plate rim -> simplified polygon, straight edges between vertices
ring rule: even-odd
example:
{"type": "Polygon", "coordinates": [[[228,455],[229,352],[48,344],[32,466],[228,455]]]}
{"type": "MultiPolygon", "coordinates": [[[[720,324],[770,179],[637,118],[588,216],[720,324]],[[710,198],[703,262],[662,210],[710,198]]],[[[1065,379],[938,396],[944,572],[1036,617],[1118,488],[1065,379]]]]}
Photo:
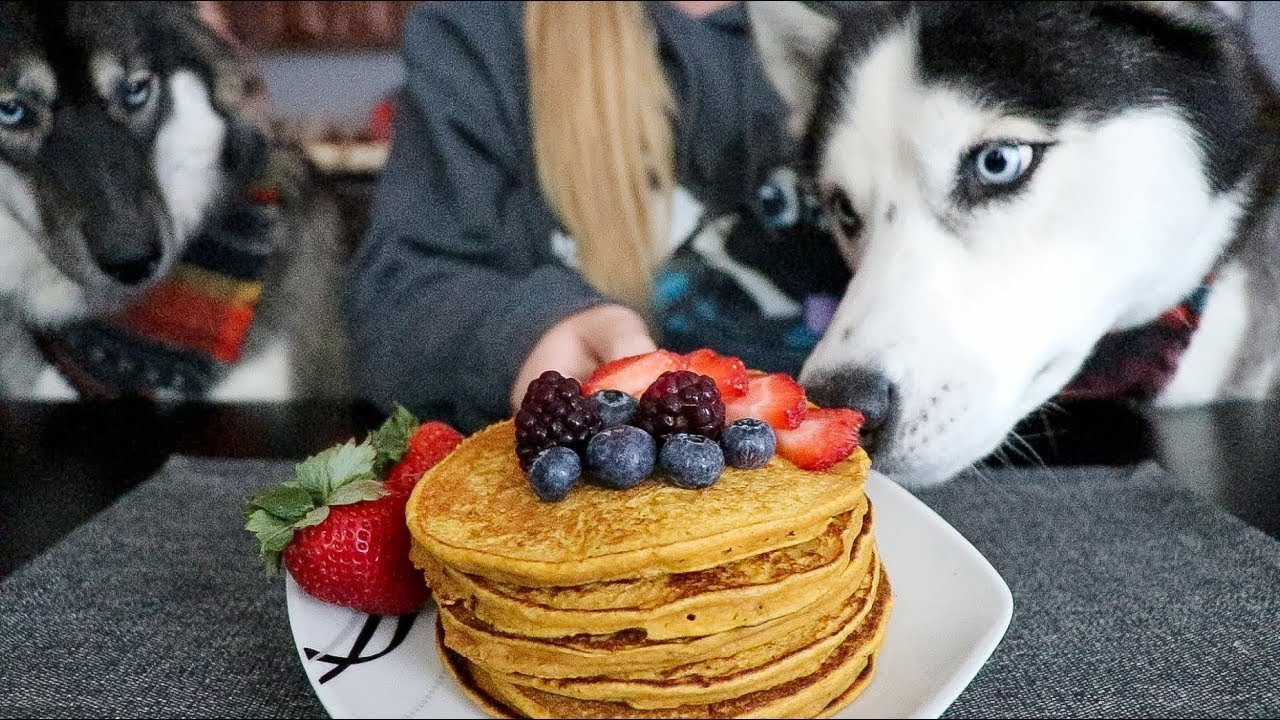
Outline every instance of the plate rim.
{"type": "Polygon", "coordinates": [[[1011,589],[998,571],[978,548],[936,511],[913,493],[889,477],[873,469],[868,471],[868,485],[875,476],[877,483],[876,490],[891,493],[913,505],[933,524],[945,534],[950,535],[953,543],[972,558],[982,576],[995,590],[998,604],[994,609],[997,620],[982,633],[964,661],[958,664],[958,670],[934,696],[920,705],[913,717],[926,718],[937,718],[950,707],[964,690],[968,687],[990,658],[1004,637],[1012,620],[1014,605],[1011,589]]]}

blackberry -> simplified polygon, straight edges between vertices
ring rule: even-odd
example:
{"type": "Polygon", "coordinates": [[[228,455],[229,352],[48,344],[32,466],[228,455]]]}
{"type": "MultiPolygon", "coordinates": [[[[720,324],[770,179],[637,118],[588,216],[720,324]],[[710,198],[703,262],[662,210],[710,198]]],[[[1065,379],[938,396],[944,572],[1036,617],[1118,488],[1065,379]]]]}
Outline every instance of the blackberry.
{"type": "Polygon", "coordinates": [[[690,433],[717,440],[724,425],[725,406],[712,378],[692,372],[682,370],[663,373],[650,386],[642,396],[636,408],[633,424],[662,441],[676,433],[690,433]]]}
{"type": "Polygon", "coordinates": [[[534,458],[545,449],[555,446],[567,447],[579,453],[584,451],[588,439],[600,429],[601,422],[596,402],[590,398],[582,396],[579,382],[572,378],[565,378],[555,371],[547,371],[530,383],[515,419],[516,451],[522,468],[527,471],[534,458]]]}

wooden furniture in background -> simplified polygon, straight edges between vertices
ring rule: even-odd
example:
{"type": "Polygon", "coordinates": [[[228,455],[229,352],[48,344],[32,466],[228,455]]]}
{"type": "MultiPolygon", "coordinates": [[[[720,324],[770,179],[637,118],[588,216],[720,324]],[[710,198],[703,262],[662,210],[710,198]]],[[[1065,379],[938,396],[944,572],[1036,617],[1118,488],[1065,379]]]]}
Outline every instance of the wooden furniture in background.
{"type": "Polygon", "coordinates": [[[259,52],[310,51],[330,52],[350,51],[391,50],[397,48],[405,19],[415,2],[370,1],[366,2],[348,1],[325,2],[305,1],[253,1],[249,2],[221,2],[230,30],[246,47],[259,52]]]}
{"type": "MultiPolygon", "coordinates": [[[[332,67],[338,54],[379,55],[397,54],[404,23],[417,2],[370,1],[366,2],[259,1],[202,0],[202,12],[207,22],[245,50],[263,69],[272,68],[277,89],[315,84],[317,63],[332,67]]],[[[320,175],[322,187],[333,195],[340,207],[349,246],[353,249],[365,232],[376,181],[389,152],[391,119],[394,112],[389,96],[372,101],[365,117],[327,111],[324,102],[312,105],[306,113],[286,104],[291,92],[268,94],[273,135],[300,146],[320,175]]],[[[332,86],[312,88],[311,95],[323,98],[331,94],[356,89],[355,96],[364,95],[360,88],[339,85],[350,77],[332,81],[332,86]]]]}

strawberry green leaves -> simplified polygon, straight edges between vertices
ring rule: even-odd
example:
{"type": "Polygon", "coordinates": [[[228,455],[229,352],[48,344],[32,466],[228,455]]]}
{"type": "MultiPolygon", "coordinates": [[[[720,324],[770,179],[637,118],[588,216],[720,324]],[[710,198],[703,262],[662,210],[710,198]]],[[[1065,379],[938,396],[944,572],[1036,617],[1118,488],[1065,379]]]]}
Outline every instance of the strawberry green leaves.
{"type": "Polygon", "coordinates": [[[248,515],[245,529],[255,535],[260,545],[260,559],[269,573],[277,572],[280,565],[280,554],[292,539],[296,529],[319,524],[328,516],[329,507],[377,499],[389,493],[373,470],[377,451],[370,440],[357,444],[351,442],[326,450],[298,464],[293,479],[262,491],[248,500],[248,515]]]}
{"type": "Polygon", "coordinates": [[[269,574],[275,574],[279,570],[281,554],[293,537],[295,529],[293,524],[261,509],[250,512],[245,528],[256,536],[260,544],[260,560],[269,574]]]}
{"type": "Polygon", "coordinates": [[[366,500],[374,500],[389,494],[382,481],[372,478],[364,478],[350,481],[334,489],[330,494],[326,503],[327,506],[350,504],[366,500]]]}
{"type": "Polygon", "coordinates": [[[389,469],[402,458],[408,449],[410,438],[419,425],[419,421],[412,412],[402,406],[397,406],[393,412],[378,430],[372,432],[369,438],[376,452],[373,463],[374,471],[379,477],[384,477],[389,469]]]}
{"type": "Polygon", "coordinates": [[[300,487],[290,484],[282,484],[265,490],[255,496],[251,502],[256,506],[280,518],[301,518],[315,506],[311,493],[300,487]]]}
{"type": "Polygon", "coordinates": [[[298,464],[295,469],[295,479],[285,485],[293,485],[309,491],[318,504],[334,504],[328,502],[329,496],[344,484],[363,479],[377,479],[372,465],[377,452],[369,441],[357,445],[350,441],[345,444],[328,449],[298,464]]]}
{"type": "Polygon", "coordinates": [[[328,517],[330,507],[376,500],[391,494],[383,478],[409,451],[411,439],[421,423],[412,412],[398,405],[385,422],[358,444],[353,441],[327,449],[297,464],[292,479],[263,490],[248,500],[246,530],[255,535],[260,547],[260,559],[269,574],[277,572],[281,563],[281,554],[293,539],[296,530],[320,524],[328,517]]]}

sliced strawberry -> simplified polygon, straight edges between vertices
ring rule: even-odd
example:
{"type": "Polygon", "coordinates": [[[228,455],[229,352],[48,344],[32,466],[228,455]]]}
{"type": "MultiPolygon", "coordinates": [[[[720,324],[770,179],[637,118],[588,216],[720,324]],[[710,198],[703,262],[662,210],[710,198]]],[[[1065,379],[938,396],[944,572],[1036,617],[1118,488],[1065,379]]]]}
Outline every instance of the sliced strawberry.
{"type": "Polygon", "coordinates": [[[711,377],[715,382],[722,399],[726,401],[742,397],[746,392],[750,377],[743,361],[736,357],[720,355],[709,349],[704,348],[685,355],[684,359],[687,364],[687,369],[693,372],[711,377]]]}
{"type": "Polygon", "coordinates": [[[795,428],[805,419],[807,404],[803,388],[784,372],[750,377],[745,395],[733,400],[726,399],[726,424],[745,418],[753,418],[766,422],[778,430],[795,428]]]}
{"type": "Polygon", "coordinates": [[[863,415],[858,411],[845,408],[809,409],[805,419],[797,428],[788,430],[776,430],[778,454],[805,470],[824,470],[847,458],[859,443],[859,431],[864,421],[863,415]]]}
{"type": "Polygon", "coordinates": [[[606,364],[597,369],[582,386],[583,395],[589,395],[602,390],[618,390],[638,398],[658,376],[665,372],[685,369],[685,361],[682,356],[665,350],[659,350],[649,353],[623,358],[606,364]]]}
{"type": "Polygon", "coordinates": [[[402,457],[390,470],[385,482],[388,490],[393,494],[408,496],[426,471],[432,467],[461,443],[464,437],[456,430],[443,422],[433,421],[420,424],[409,439],[407,449],[402,457]]]}

